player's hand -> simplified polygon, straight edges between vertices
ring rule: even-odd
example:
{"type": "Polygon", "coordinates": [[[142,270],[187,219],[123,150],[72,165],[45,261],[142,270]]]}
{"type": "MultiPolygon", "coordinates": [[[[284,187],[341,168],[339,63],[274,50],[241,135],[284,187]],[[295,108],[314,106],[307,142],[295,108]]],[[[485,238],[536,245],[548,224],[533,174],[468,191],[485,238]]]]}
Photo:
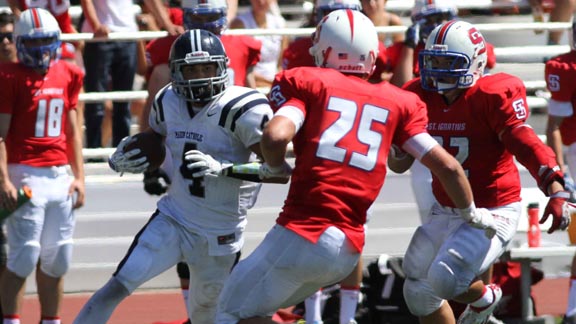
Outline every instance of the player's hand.
{"type": "Polygon", "coordinates": [[[476,228],[483,229],[487,238],[492,239],[495,235],[497,231],[497,225],[493,215],[488,209],[484,208],[475,208],[473,205],[471,208],[463,209],[461,211],[462,216],[471,226],[476,228]]]}
{"type": "Polygon", "coordinates": [[[408,27],[405,33],[405,36],[404,45],[410,48],[415,49],[419,43],[420,41],[420,29],[421,25],[420,22],[416,22],[409,27],[408,27]]]}
{"type": "Polygon", "coordinates": [[[570,223],[570,214],[568,205],[567,201],[570,197],[570,193],[566,191],[559,191],[551,195],[550,195],[548,203],[540,220],[539,223],[542,224],[547,220],[550,215],[552,215],[552,223],[547,233],[552,233],[558,229],[563,230],[567,228],[570,223]]]}
{"type": "Polygon", "coordinates": [[[136,140],[132,136],[127,136],[121,140],[117,147],[115,151],[109,158],[108,162],[111,169],[117,172],[140,173],[144,172],[148,168],[149,164],[145,156],[134,159],[131,159],[142,151],[137,148],[124,152],[126,146],[136,140]]]}
{"type": "Polygon", "coordinates": [[[13,184],[9,179],[5,179],[0,186],[0,208],[8,210],[14,210],[17,205],[17,190],[13,184]]]}
{"type": "Polygon", "coordinates": [[[290,165],[285,162],[281,166],[273,167],[269,165],[265,162],[260,166],[259,171],[259,175],[260,179],[273,178],[289,178],[292,172],[290,165]]]}
{"type": "Polygon", "coordinates": [[[144,184],[144,189],[148,194],[153,195],[157,195],[159,196],[165,193],[171,183],[171,181],[165,171],[160,168],[150,172],[144,172],[144,176],[143,180],[144,184]]]}
{"type": "Polygon", "coordinates": [[[216,176],[221,175],[222,171],[225,167],[222,163],[216,160],[211,156],[197,150],[190,150],[185,153],[184,159],[187,163],[186,167],[193,172],[192,175],[194,177],[203,177],[207,175],[214,175],[216,176]]]}

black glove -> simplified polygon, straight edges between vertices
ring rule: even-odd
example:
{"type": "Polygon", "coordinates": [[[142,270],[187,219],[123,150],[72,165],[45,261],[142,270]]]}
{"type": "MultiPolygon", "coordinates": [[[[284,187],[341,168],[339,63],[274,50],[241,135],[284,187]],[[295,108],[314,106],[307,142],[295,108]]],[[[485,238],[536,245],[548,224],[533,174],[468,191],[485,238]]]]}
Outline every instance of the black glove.
{"type": "Polygon", "coordinates": [[[143,180],[144,184],[144,189],[148,194],[153,195],[157,195],[159,196],[165,193],[171,183],[171,181],[165,171],[160,168],[150,172],[144,172],[144,176],[143,180]],[[162,179],[162,181],[159,180],[162,179]]]}

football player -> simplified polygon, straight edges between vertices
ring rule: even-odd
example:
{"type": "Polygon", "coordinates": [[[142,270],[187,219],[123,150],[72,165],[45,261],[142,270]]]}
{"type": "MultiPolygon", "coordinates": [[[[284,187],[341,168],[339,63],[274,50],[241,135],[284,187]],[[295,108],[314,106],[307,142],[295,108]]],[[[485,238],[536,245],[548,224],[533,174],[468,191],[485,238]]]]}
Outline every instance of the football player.
{"type": "Polygon", "coordinates": [[[22,12],[14,27],[14,40],[17,50],[18,63],[4,63],[0,71],[0,139],[0,175],[0,206],[4,209],[13,210],[16,205],[17,189],[27,184],[32,190],[31,203],[27,203],[16,210],[6,220],[9,249],[7,267],[0,282],[1,300],[4,313],[3,324],[18,324],[26,278],[35,270],[41,308],[42,324],[60,324],[59,308],[62,297],[63,278],[70,265],[72,250],[72,238],[75,225],[74,209],[84,205],[84,178],[81,129],[77,122],[76,106],[84,75],[78,67],[59,59],[60,41],[60,30],[56,19],[45,9],[32,8],[22,12]],[[72,168],[73,178],[68,173],[68,164],[72,168]]]}
{"type": "Polygon", "coordinates": [[[367,210],[379,193],[387,171],[386,161],[392,142],[410,152],[433,170],[443,181],[464,218],[483,228],[492,226],[483,222],[489,215],[487,210],[473,208],[471,190],[463,170],[457,161],[426,133],[427,118],[423,103],[414,95],[387,83],[372,84],[367,81],[374,68],[379,42],[375,27],[370,20],[359,11],[344,9],[331,12],[318,25],[311,50],[318,67],[300,67],[283,71],[276,76],[269,98],[276,114],[265,128],[261,143],[262,152],[270,170],[282,169],[287,143],[293,142],[296,164],[285,205],[274,226],[255,250],[235,267],[220,296],[216,324],[251,323],[275,323],[269,316],[278,309],[296,304],[322,287],[338,282],[350,273],[358,261],[365,241],[364,226],[367,210]]]}
{"type": "MultiPolygon", "coordinates": [[[[547,88],[551,94],[551,98],[548,104],[548,120],[546,132],[548,145],[552,148],[556,155],[559,167],[565,172],[565,182],[571,184],[571,199],[574,199],[574,182],[573,178],[576,173],[576,116],[573,111],[576,106],[576,85],[572,81],[576,73],[576,22],[573,20],[570,39],[571,51],[553,58],[546,62],[545,71],[545,77],[547,88]],[[563,151],[563,145],[567,147],[565,159],[563,151]]],[[[571,267],[571,282],[568,303],[563,324],[576,324],[576,256],[574,256],[571,267]]]]}
{"type": "MultiPolygon", "coordinates": [[[[188,30],[172,43],[169,60],[171,83],[159,91],[154,102],[150,117],[150,132],[164,139],[172,162],[172,182],[168,191],[157,203],[157,209],[150,220],[135,238],[133,244],[109,281],[90,298],[73,323],[84,324],[105,323],[117,305],[143,283],[172,267],[182,260],[186,261],[190,271],[189,317],[193,324],[213,324],[218,296],[243,244],[243,233],[246,223],[246,212],[255,202],[261,184],[242,180],[270,179],[276,176],[286,183],[291,169],[286,165],[281,169],[268,169],[264,163],[257,176],[238,174],[221,175],[228,165],[248,163],[261,153],[259,145],[263,127],[273,114],[265,95],[249,88],[229,85],[227,65],[228,59],[220,38],[207,30],[188,30]]],[[[132,137],[125,137],[110,158],[110,166],[118,172],[142,173],[148,166],[147,157],[135,157],[139,149],[125,151],[123,147],[132,142],[132,137]]]]}
{"type": "MultiPolygon", "coordinates": [[[[455,317],[447,301],[452,299],[468,305],[458,319],[459,324],[486,323],[502,296],[502,291],[497,285],[485,283],[477,277],[487,270],[505,250],[516,231],[521,211],[521,184],[514,157],[527,168],[544,194],[550,198],[540,223],[551,216],[552,222],[549,233],[566,228],[569,222],[566,212],[566,201],[569,195],[564,189],[563,174],[557,163],[554,152],[541,141],[526,122],[529,112],[526,102],[526,92],[522,81],[516,77],[503,73],[484,75],[487,51],[483,36],[473,25],[460,21],[452,20],[435,28],[428,37],[425,48],[419,55],[421,77],[410,81],[404,88],[419,96],[428,106],[428,133],[461,163],[471,184],[475,206],[490,209],[491,232],[480,230],[461,218],[446,190],[441,185],[437,176],[433,176],[432,188],[438,203],[433,206],[427,222],[416,229],[406,252],[403,265],[407,277],[404,287],[404,296],[411,312],[420,318],[420,323],[454,323],[455,317]]],[[[413,158],[405,155],[403,167],[408,168],[413,158]]]]}

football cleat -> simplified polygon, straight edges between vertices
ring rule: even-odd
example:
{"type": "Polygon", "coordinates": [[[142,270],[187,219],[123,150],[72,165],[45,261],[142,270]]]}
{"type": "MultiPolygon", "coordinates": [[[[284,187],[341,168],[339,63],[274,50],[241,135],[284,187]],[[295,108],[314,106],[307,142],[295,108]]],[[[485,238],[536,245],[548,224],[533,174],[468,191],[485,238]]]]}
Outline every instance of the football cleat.
{"type": "Polygon", "coordinates": [[[492,291],[493,295],[493,299],[492,303],[487,306],[481,308],[477,308],[470,305],[467,306],[465,310],[458,319],[457,324],[487,324],[492,314],[498,303],[502,297],[502,291],[500,287],[494,284],[491,284],[486,287],[492,291]]]}

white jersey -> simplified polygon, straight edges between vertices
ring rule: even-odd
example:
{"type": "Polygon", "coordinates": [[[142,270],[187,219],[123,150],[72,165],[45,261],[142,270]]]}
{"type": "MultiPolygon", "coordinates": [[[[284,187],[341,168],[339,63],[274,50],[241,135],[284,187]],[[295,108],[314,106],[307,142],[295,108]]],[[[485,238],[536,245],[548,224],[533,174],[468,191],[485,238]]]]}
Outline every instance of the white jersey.
{"type": "Polygon", "coordinates": [[[222,95],[199,110],[193,110],[191,103],[181,98],[173,90],[169,84],[157,94],[151,112],[149,122],[152,129],[166,138],[165,143],[172,158],[173,173],[171,186],[167,194],[158,201],[158,209],[185,227],[198,233],[217,235],[220,244],[228,244],[219,240],[234,242],[240,238],[222,237],[231,233],[241,233],[245,226],[247,209],[253,206],[260,188],[260,184],[223,176],[208,176],[201,178],[194,178],[183,162],[184,152],[195,149],[211,156],[218,161],[226,161],[236,164],[246,163],[255,160],[255,156],[250,149],[251,145],[259,143],[262,135],[262,129],[266,122],[272,118],[273,113],[265,96],[257,91],[249,88],[234,86],[227,88],[222,95]]]}

